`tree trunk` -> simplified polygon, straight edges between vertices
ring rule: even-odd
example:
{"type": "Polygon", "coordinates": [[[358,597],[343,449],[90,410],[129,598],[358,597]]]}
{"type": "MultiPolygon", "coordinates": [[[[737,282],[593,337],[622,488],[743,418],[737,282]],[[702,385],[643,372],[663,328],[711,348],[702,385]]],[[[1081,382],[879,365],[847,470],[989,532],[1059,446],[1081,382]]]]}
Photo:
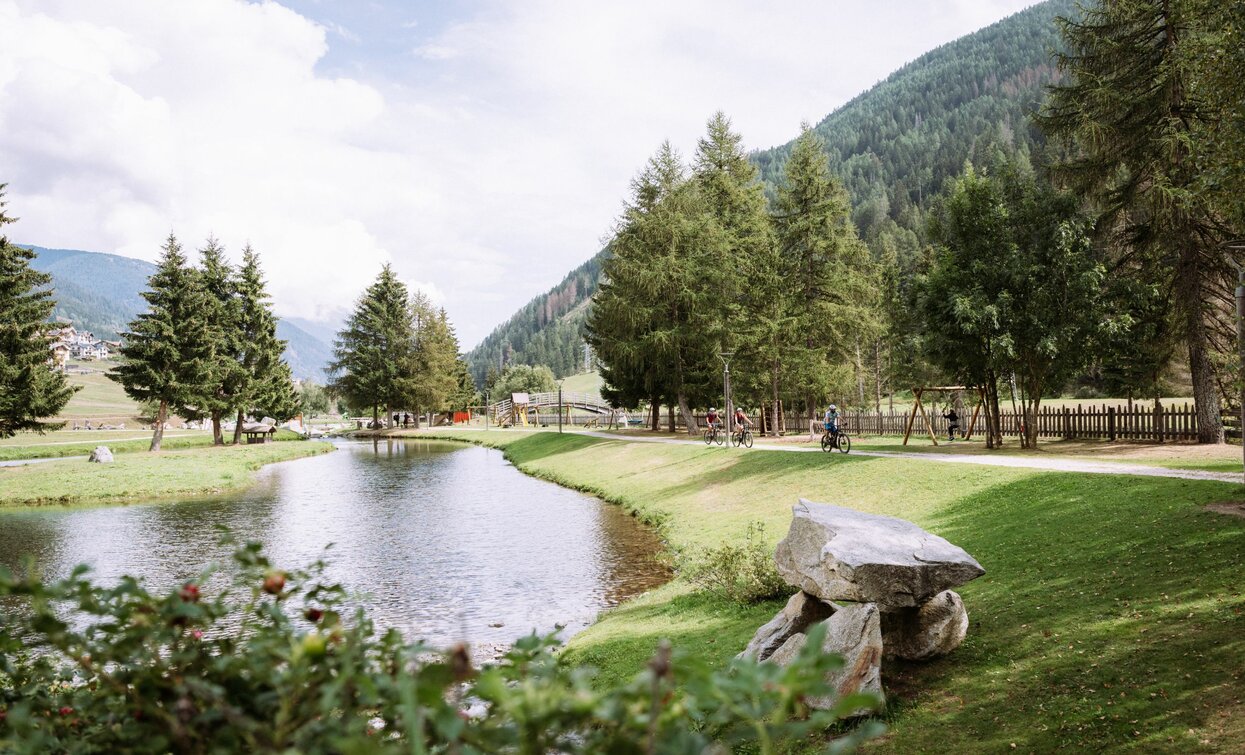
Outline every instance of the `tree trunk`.
{"type": "Polygon", "coordinates": [[[780,368],[777,360],[773,363],[772,380],[772,397],[770,425],[768,434],[773,437],[778,437],[782,434],[779,425],[779,392],[780,368]]]}
{"type": "Polygon", "coordinates": [[[1224,431],[1219,408],[1219,397],[1213,368],[1210,362],[1208,343],[1201,312],[1199,300],[1185,300],[1190,303],[1185,323],[1189,354],[1189,359],[1197,417],[1198,443],[1224,443],[1224,431]]]}
{"type": "Polygon", "coordinates": [[[242,428],[244,421],[244,411],[240,408],[237,413],[237,416],[233,438],[232,445],[238,445],[241,443],[242,433],[242,428]]]}
{"type": "Polygon", "coordinates": [[[420,421],[421,417],[418,411],[412,412],[414,423],[414,429],[420,429],[420,421]]]}
{"type": "Polygon", "coordinates": [[[160,451],[164,432],[164,426],[168,416],[168,402],[165,400],[161,400],[158,408],[152,440],[148,451],[155,452],[160,451]]]}
{"type": "Polygon", "coordinates": [[[865,378],[863,370],[863,362],[860,344],[857,340],[855,347],[855,367],[857,379],[858,395],[857,407],[863,407],[866,405],[865,398],[865,378]]]}
{"type": "Polygon", "coordinates": [[[211,412],[211,418],[213,430],[213,441],[214,445],[224,445],[221,423],[223,411],[218,410],[211,412]]]}
{"type": "Polygon", "coordinates": [[[680,390],[677,397],[679,410],[685,422],[688,434],[692,436],[696,435],[698,430],[695,420],[689,407],[686,395],[680,390]]]}
{"type": "Polygon", "coordinates": [[[881,415],[882,380],[881,339],[875,339],[874,357],[875,365],[875,412],[881,415]]]}
{"type": "Polygon", "coordinates": [[[658,400],[655,396],[651,401],[650,408],[650,428],[652,432],[658,432],[659,428],[660,414],[659,415],[660,408],[658,400]]]}
{"type": "Polygon", "coordinates": [[[372,425],[374,429],[379,429],[379,423],[378,419],[379,415],[379,407],[374,404],[373,407],[372,421],[372,425]]]}
{"type": "Polygon", "coordinates": [[[673,434],[677,432],[676,417],[675,411],[673,406],[668,407],[668,431],[673,434]]]}

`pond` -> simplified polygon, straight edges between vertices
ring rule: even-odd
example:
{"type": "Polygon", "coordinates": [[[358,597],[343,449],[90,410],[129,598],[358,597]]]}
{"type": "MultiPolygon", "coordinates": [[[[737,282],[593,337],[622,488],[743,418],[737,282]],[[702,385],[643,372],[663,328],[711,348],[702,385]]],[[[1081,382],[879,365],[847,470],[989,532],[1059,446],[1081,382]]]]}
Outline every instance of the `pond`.
{"type": "Polygon", "coordinates": [[[217,527],[224,525],[240,540],[260,540],[274,565],[300,568],[325,555],[330,563],[327,575],[353,591],[380,628],[397,627],[411,639],[424,639],[441,646],[462,640],[476,645],[503,645],[533,630],[547,632],[562,624],[567,635],[586,627],[600,611],[667,581],[670,573],[660,560],[661,543],[653,533],[617,507],[520,473],[495,450],[458,444],[409,440],[342,442],[334,453],[273,465],[263,470],[256,485],[240,493],[179,501],[119,506],[0,512],[0,563],[16,571],[30,558],[46,576],[63,576],[79,563],[91,565],[95,578],[108,583],[124,573],[144,577],[150,586],[168,587],[192,578],[208,563],[228,563],[231,547],[220,545],[217,527]]]}

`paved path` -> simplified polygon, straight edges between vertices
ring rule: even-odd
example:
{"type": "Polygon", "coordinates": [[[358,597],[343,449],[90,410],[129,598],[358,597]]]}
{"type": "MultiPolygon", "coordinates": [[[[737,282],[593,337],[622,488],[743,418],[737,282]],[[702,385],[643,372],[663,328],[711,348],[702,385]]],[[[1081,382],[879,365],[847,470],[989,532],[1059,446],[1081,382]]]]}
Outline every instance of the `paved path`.
{"type": "MultiPolygon", "coordinates": [[[[1235,473],[1177,469],[1126,463],[1058,458],[1040,458],[1000,455],[936,454],[904,452],[852,451],[851,455],[874,457],[918,459],[931,462],[961,464],[1080,473],[1127,475],[1215,481],[1240,484],[1244,481],[1242,473],[1235,473]]],[[[574,431],[580,434],[612,440],[703,446],[703,440],[637,437],[590,431],[574,431]]],[[[751,451],[811,453],[823,453],[818,447],[789,447],[757,445],[751,451]]]]}

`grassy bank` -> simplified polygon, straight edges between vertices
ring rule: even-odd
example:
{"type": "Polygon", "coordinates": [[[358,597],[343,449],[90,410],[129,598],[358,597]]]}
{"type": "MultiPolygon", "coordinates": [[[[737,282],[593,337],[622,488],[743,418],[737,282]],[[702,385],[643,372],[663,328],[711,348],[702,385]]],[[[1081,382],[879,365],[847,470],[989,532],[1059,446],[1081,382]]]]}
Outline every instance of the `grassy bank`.
{"type": "MultiPolygon", "coordinates": [[[[73,431],[61,430],[40,435],[33,433],[23,433],[0,442],[0,461],[86,456],[96,447],[102,445],[107,447],[115,454],[125,454],[137,452],[147,452],[150,446],[151,431],[73,431]]],[[[176,450],[211,446],[213,439],[210,431],[167,431],[162,443],[162,450],[176,450]]],[[[274,437],[278,441],[301,440],[301,436],[289,430],[279,429],[274,437]]],[[[226,433],[226,440],[232,440],[232,433],[226,433]]]]}
{"type": "Polygon", "coordinates": [[[98,504],[215,493],[243,487],[252,482],[256,471],[268,464],[328,452],[333,448],[325,443],[305,441],[252,445],[192,448],[151,454],[119,454],[111,464],[92,464],[80,459],[68,459],[15,467],[0,468],[0,507],[58,504],[98,504]]]}
{"type": "MultiPolygon", "coordinates": [[[[921,460],[797,454],[616,442],[576,435],[460,432],[443,435],[496,445],[524,471],[600,495],[658,524],[673,549],[695,548],[738,537],[753,519],[765,522],[770,540],[779,540],[790,520],[790,505],[801,496],[910,519],[966,548],[985,565],[988,574],[961,589],[972,623],[968,639],[951,657],[924,664],[889,663],[883,671],[890,697],[890,734],[876,748],[886,752],[950,752],[1049,751],[1066,747],[1162,752],[1238,752],[1245,743],[1245,608],[1240,579],[1245,565],[1245,520],[1203,511],[1204,504],[1245,496],[1241,486],[1202,481],[1091,475],[930,463],[921,460]]],[[[707,662],[725,663],[781,602],[742,608],[705,596],[678,581],[611,612],[573,640],[567,653],[573,661],[594,664],[611,680],[634,675],[662,636],[707,662]]]]}

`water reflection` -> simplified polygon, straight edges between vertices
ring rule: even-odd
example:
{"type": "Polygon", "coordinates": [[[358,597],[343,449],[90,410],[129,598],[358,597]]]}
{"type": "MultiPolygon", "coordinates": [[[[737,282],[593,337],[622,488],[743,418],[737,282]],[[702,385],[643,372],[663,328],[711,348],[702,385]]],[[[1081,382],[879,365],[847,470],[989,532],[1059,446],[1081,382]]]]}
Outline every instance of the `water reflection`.
{"type": "Polygon", "coordinates": [[[461,639],[475,643],[503,643],[531,630],[547,631],[563,623],[571,633],[587,625],[600,610],[669,579],[667,570],[655,559],[661,546],[652,533],[612,506],[519,473],[497,451],[443,443],[407,440],[373,443],[344,443],[332,454],[267,467],[256,486],[241,494],[170,503],[104,508],[0,512],[0,563],[16,569],[27,556],[48,576],[65,575],[76,563],[90,563],[98,577],[109,582],[124,573],[140,575],[156,586],[174,585],[194,576],[210,563],[226,561],[230,550],[217,544],[216,525],[225,524],[241,539],[261,539],[275,564],[304,565],[323,555],[331,542],[329,576],[355,591],[381,627],[394,626],[440,645],[461,639]]]}

